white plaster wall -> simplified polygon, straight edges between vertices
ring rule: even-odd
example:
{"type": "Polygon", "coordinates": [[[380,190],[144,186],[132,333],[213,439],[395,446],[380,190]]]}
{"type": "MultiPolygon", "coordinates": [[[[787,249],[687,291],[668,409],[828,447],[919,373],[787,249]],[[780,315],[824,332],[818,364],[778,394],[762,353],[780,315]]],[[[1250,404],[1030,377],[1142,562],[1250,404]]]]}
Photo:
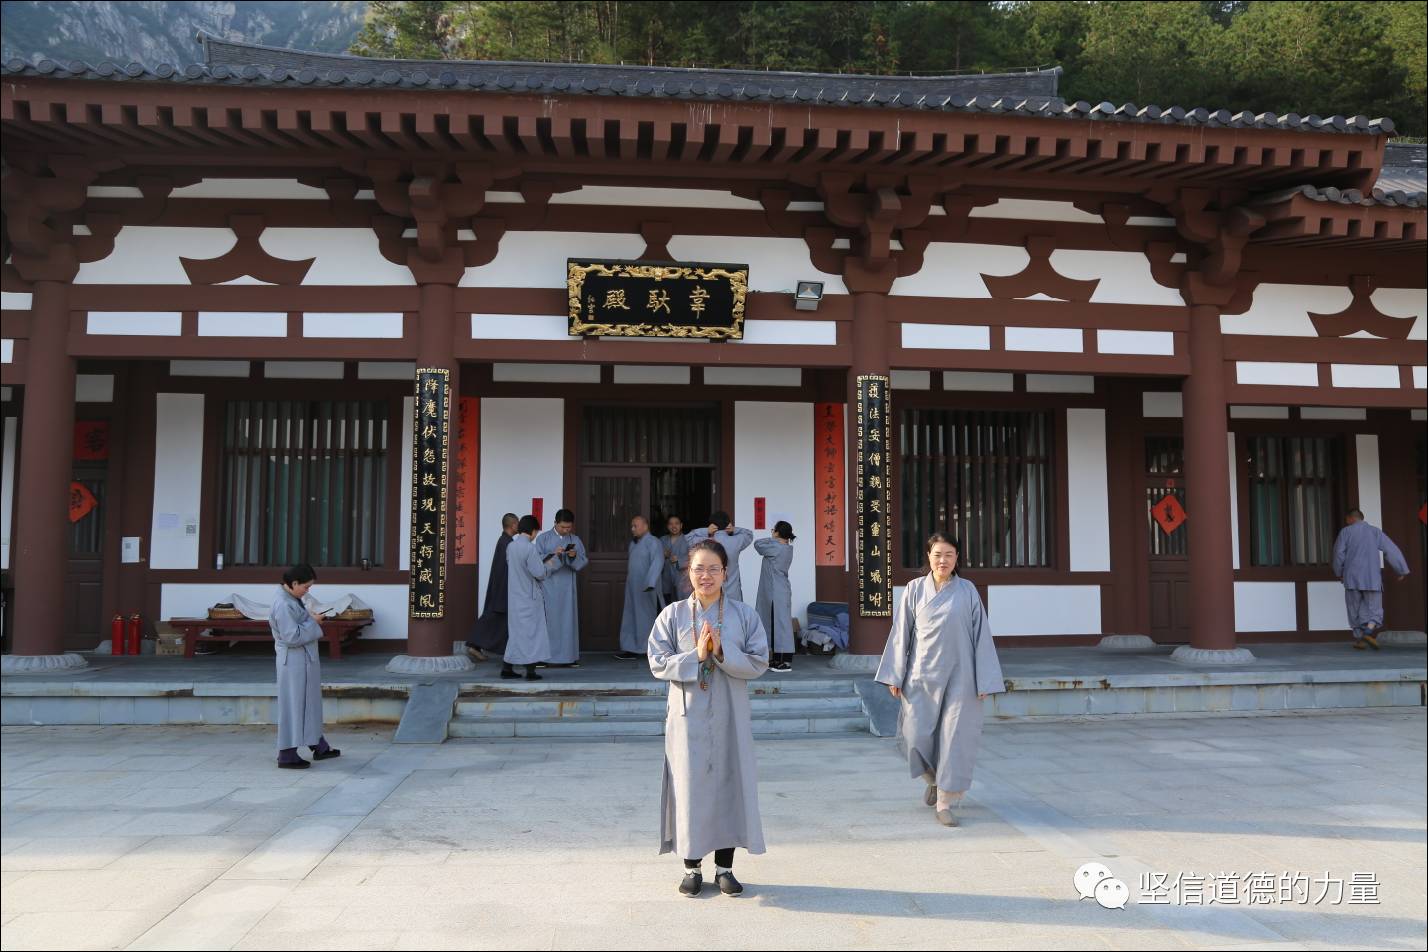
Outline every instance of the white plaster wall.
{"type": "Polygon", "coordinates": [[[615,259],[635,259],[643,253],[645,242],[640,235],[573,232],[516,231],[506,233],[501,239],[496,257],[484,266],[467,269],[460,283],[461,287],[505,287],[566,288],[566,258],[615,259]]]}
{"type": "Polygon", "coordinates": [[[217,198],[317,200],[326,202],[328,198],[326,191],[320,188],[305,185],[293,179],[256,178],[252,179],[206,178],[197,183],[174,189],[171,198],[217,198]]]}
{"type": "Polygon", "coordinates": [[[33,296],[31,292],[0,292],[0,308],[7,310],[30,310],[32,306],[32,300],[33,296]]]}
{"type": "Polygon", "coordinates": [[[1253,582],[1235,581],[1234,586],[1236,632],[1293,631],[1297,629],[1294,582],[1253,582]]]}
{"type": "Polygon", "coordinates": [[[891,293],[895,295],[973,298],[987,298],[991,296],[980,275],[1009,276],[1021,272],[1030,260],[1025,248],[1007,246],[967,243],[931,242],[925,251],[923,267],[914,275],[895,279],[891,293]]]}
{"type": "Polygon", "coordinates": [[[1317,364],[1301,362],[1279,362],[1237,361],[1236,366],[1236,379],[1238,384],[1277,386],[1297,386],[1318,387],[1317,364]]]}
{"type": "MultiPolygon", "coordinates": [[[[734,455],[736,500],[732,512],[737,526],[753,528],[753,499],[761,495],[766,501],[766,529],[755,531],[755,538],[767,538],[773,524],[781,519],[789,521],[799,539],[794,542],[794,560],[789,572],[793,615],[806,625],[806,607],[815,597],[814,494],[814,404],[808,403],[737,401],[735,405],[734,455]]],[[[756,599],[762,559],[751,546],[741,554],[740,567],[744,600],[752,606],[756,599]]]]}
{"type": "Polygon", "coordinates": [[[267,228],[258,239],[262,247],[275,257],[290,260],[316,259],[304,277],[303,285],[410,286],[416,284],[409,269],[382,256],[377,236],[370,228],[267,228]]]}
{"type": "Polygon", "coordinates": [[[1091,298],[1091,303],[1157,305],[1183,308],[1184,302],[1177,289],[1164,287],[1156,282],[1152,276],[1149,259],[1141,252],[1060,249],[1052,252],[1049,262],[1056,271],[1066,277],[1080,280],[1099,279],[1099,283],[1091,298]]]}
{"type": "MultiPolygon", "coordinates": [[[[236,242],[234,234],[228,228],[192,228],[157,226],[126,226],[117,233],[112,254],[98,261],[81,264],[74,284],[136,284],[189,285],[189,279],[180,262],[180,257],[203,259],[218,257],[232,249],[236,242]]],[[[301,257],[312,256],[310,251],[301,257]]]]}
{"type": "Polygon", "coordinates": [[[1308,313],[1333,314],[1342,311],[1352,302],[1352,293],[1349,288],[1313,285],[1297,285],[1264,283],[1255,290],[1250,308],[1240,315],[1221,315],[1222,333],[1230,334],[1313,337],[1317,335],[1308,313]]]}
{"type": "Polygon", "coordinates": [[[150,546],[150,569],[196,569],[199,565],[200,506],[202,485],[204,396],[200,394],[158,393],[157,398],[154,498],[150,546]]]}
{"type": "Polygon", "coordinates": [[[1343,586],[1339,581],[1307,582],[1308,629],[1313,631],[1334,630],[1349,631],[1349,626],[1343,586]]]}
{"type": "Polygon", "coordinates": [[[1070,571],[1109,571],[1111,567],[1109,537],[1109,511],[1105,409],[1067,409],[1068,476],[1070,549],[1070,571]]]}
{"type": "Polygon", "coordinates": [[[972,209],[968,217],[1061,222],[1100,223],[1104,220],[1101,216],[1083,211],[1070,202],[1024,199],[1001,198],[989,206],[979,206],[972,209]]]}
{"type": "Polygon", "coordinates": [[[1357,508],[1363,511],[1366,521],[1377,526],[1382,526],[1382,507],[1379,441],[1377,435],[1367,434],[1356,434],[1357,477],[1359,491],[1357,508]]]}
{"type": "MultiPolygon", "coordinates": [[[[373,624],[361,631],[360,638],[405,638],[407,634],[408,602],[408,586],[404,584],[372,585],[335,583],[327,584],[322,581],[322,570],[318,567],[318,579],[311,592],[320,601],[332,601],[346,594],[354,594],[373,609],[373,624]]],[[[274,569],[274,581],[270,583],[166,583],[161,586],[160,618],[165,619],[180,617],[205,617],[208,609],[215,604],[229,600],[229,596],[236,594],[263,604],[272,604],[276,599],[282,569],[274,569]]]]}
{"type": "Polygon", "coordinates": [[[533,497],[544,498],[543,528],[549,528],[555,512],[568,502],[563,497],[564,400],[556,398],[539,399],[486,397],[481,400],[479,515],[478,531],[479,556],[477,606],[482,604],[502,515],[509,511],[521,516],[529,513],[533,497]]]}
{"type": "Polygon", "coordinates": [[[901,324],[901,339],[903,348],[984,350],[990,350],[990,331],[987,325],[937,324],[906,322],[901,324]]]}
{"type": "Polygon", "coordinates": [[[569,332],[569,318],[565,315],[515,315],[484,313],[472,313],[471,318],[471,335],[473,339],[508,340],[533,340],[566,341],[571,340],[569,332]]]}
{"type": "Polygon", "coordinates": [[[387,338],[400,339],[403,335],[403,315],[399,313],[368,313],[304,312],[302,336],[316,338],[387,338]]]}
{"type": "MultiPolygon", "coordinates": [[[[802,239],[728,236],[685,236],[676,235],[667,244],[672,258],[681,261],[749,264],[750,291],[793,294],[799,280],[823,282],[825,295],[846,294],[847,290],[840,276],[824,274],[814,267],[807,245],[802,239]]],[[[643,250],[643,240],[640,246],[632,257],[637,257],[643,250]]]]}
{"type": "Polygon", "coordinates": [[[115,335],[128,336],[141,335],[164,336],[180,336],[182,332],[182,312],[120,312],[90,311],[86,316],[86,332],[92,335],[115,335]]]}
{"type": "Polygon", "coordinates": [[[993,635],[1000,636],[1029,635],[1101,634],[1101,591],[1098,585],[1077,586],[992,585],[987,588],[989,619],[993,635]]]}
{"type": "Polygon", "coordinates": [[[198,337],[287,337],[287,312],[221,312],[199,311],[198,316],[198,337]]]}
{"type": "Polygon", "coordinates": [[[1330,364],[1330,380],[1333,387],[1384,389],[1397,389],[1401,386],[1398,365],[1330,364]]]}
{"type": "Polygon", "coordinates": [[[1371,301],[1380,312],[1395,317],[1415,318],[1407,339],[1421,341],[1428,337],[1428,289],[1400,288],[1378,288],[1371,294],[1371,301]]]}
{"type": "Polygon", "coordinates": [[[632,206],[673,208],[682,207],[763,211],[759,202],[737,196],[725,191],[706,189],[612,186],[593,186],[587,185],[573,191],[557,193],[551,196],[550,204],[632,206]]]}
{"type": "Polygon", "coordinates": [[[1149,391],[1143,393],[1143,416],[1147,418],[1178,418],[1183,417],[1183,396],[1182,392],[1164,391],[1149,391]]]}
{"type": "Polygon", "coordinates": [[[831,346],[837,343],[836,322],[811,320],[760,320],[746,319],[743,328],[743,339],[730,341],[730,345],[818,345],[831,346]]]}

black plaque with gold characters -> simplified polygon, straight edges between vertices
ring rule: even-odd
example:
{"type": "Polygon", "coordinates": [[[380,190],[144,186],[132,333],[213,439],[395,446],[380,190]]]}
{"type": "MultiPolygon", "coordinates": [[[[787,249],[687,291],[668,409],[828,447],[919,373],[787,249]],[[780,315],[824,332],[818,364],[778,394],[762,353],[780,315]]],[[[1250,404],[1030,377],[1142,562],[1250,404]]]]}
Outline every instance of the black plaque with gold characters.
{"type": "Polygon", "coordinates": [[[447,499],[450,370],[442,368],[419,368],[416,373],[413,443],[409,613],[411,618],[441,618],[444,612],[447,499]]]}
{"type": "Polygon", "coordinates": [[[568,259],[569,334],[595,336],[742,339],[749,266],[733,264],[692,264],[568,259]]]}
{"type": "Polygon", "coordinates": [[[890,380],[886,375],[860,375],[857,379],[857,405],[856,409],[857,459],[856,489],[858,528],[857,535],[858,595],[859,613],[866,617],[888,616],[892,614],[890,530],[888,517],[890,380]]]}

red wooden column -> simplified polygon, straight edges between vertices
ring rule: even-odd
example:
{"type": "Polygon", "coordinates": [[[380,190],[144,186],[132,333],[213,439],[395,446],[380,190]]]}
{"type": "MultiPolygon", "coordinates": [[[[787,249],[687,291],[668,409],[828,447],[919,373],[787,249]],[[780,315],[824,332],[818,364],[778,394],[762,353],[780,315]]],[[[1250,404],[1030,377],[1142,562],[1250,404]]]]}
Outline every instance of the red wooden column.
{"type": "Polygon", "coordinates": [[[76,361],[68,355],[69,287],[68,280],[37,280],[33,282],[32,314],[21,435],[23,446],[19,453],[18,496],[12,563],[15,573],[13,655],[5,658],[6,673],[84,666],[86,662],[78,654],[64,654],[64,586],[67,562],[68,495],[72,472],[73,431],[75,415],[76,361]]]}
{"type": "Polygon", "coordinates": [[[1228,411],[1225,386],[1225,368],[1218,307],[1203,304],[1190,307],[1189,352],[1192,371],[1183,384],[1184,436],[1189,547],[1189,582],[1193,595],[1190,606],[1190,648],[1223,651],[1236,649],[1228,443],[1228,411]]]}
{"type": "MultiPolygon", "coordinates": [[[[887,337],[887,293],[864,291],[853,293],[852,362],[847,375],[846,402],[846,456],[849,509],[847,516],[849,578],[845,587],[849,608],[849,647],[852,654],[881,654],[891,628],[891,618],[887,616],[864,616],[858,603],[858,579],[864,577],[869,567],[862,565],[858,537],[857,488],[862,482],[858,456],[857,379],[863,375],[889,376],[887,337]]],[[[890,495],[885,481],[881,494],[885,545],[891,546],[893,525],[889,510],[890,495]]],[[[883,580],[890,607],[892,586],[890,578],[883,580]]],[[[896,440],[896,429],[890,426],[889,430],[896,440]]]]}

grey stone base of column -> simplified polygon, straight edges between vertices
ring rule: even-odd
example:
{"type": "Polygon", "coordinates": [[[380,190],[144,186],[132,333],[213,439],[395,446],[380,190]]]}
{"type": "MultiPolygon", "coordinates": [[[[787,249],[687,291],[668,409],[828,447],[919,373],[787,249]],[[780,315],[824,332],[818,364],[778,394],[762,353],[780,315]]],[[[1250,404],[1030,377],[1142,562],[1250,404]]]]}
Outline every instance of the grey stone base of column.
{"type": "Polygon", "coordinates": [[[1102,651],[1113,652],[1136,652],[1151,651],[1156,648],[1156,643],[1148,636],[1137,634],[1114,634],[1105,636],[1098,641],[1097,648],[1102,651]]]}
{"type": "Polygon", "coordinates": [[[476,666],[468,657],[455,655],[436,657],[422,657],[399,655],[392,658],[385,667],[387,671],[394,674],[419,675],[458,673],[471,670],[476,666]]]}
{"type": "Polygon", "coordinates": [[[74,652],[57,655],[26,656],[22,655],[4,655],[0,660],[0,674],[7,675],[42,674],[55,673],[86,668],[88,663],[84,657],[74,652]]]}
{"type": "Polygon", "coordinates": [[[829,667],[835,670],[853,672],[876,672],[880,659],[880,655],[840,653],[829,659],[829,667]]]}
{"type": "Polygon", "coordinates": [[[1223,665],[1244,664],[1256,661],[1255,657],[1249,649],[1241,647],[1230,649],[1211,649],[1197,648],[1187,645],[1178,646],[1172,653],[1171,660],[1187,664],[1204,664],[1223,665]]]}
{"type": "Polygon", "coordinates": [[[1377,639],[1381,645],[1406,646],[1423,646],[1428,643],[1428,633],[1421,631],[1393,630],[1387,630],[1379,632],[1377,639]]]}

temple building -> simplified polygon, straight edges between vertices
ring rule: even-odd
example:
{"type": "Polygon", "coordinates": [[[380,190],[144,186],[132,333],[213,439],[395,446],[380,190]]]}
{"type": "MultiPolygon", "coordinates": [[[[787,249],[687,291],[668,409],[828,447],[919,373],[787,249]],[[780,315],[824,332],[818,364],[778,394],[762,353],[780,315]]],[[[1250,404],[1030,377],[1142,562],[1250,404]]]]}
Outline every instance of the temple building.
{"type": "MultiPolygon", "coordinates": [[[[981,589],[998,643],[1094,644],[1106,635],[1141,634],[1201,658],[1246,659],[1257,642],[1346,638],[1345,604],[1329,558],[1346,510],[1356,506],[1400,544],[1418,580],[1387,588],[1388,628],[1425,627],[1425,227],[1423,147],[1391,144],[1392,121],[1062,101],[1057,70],[942,77],[885,77],[552,64],[379,61],[203,39],[200,65],[4,64],[2,551],[6,671],[82,664],[118,613],[154,621],[197,614],[233,593],[269,600],[284,566],[310,560],[325,591],[355,593],[376,611],[362,646],[397,652],[396,668],[461,669],[503,514],[574,512],[591,561],[579,584],[583,650],[616,650],[631,515],[701,527],[720,509],[759,536],[785,518],[798,534],[791,577],[796,615],[814,600],[849,604],[853,653],[880,652],[900,588],[923,569],[922,541],[937,529],[961,538],[962,570],[981,589]]],[[[752,601],[759,556],[743,555],[744,594],[752,601]]]]}

